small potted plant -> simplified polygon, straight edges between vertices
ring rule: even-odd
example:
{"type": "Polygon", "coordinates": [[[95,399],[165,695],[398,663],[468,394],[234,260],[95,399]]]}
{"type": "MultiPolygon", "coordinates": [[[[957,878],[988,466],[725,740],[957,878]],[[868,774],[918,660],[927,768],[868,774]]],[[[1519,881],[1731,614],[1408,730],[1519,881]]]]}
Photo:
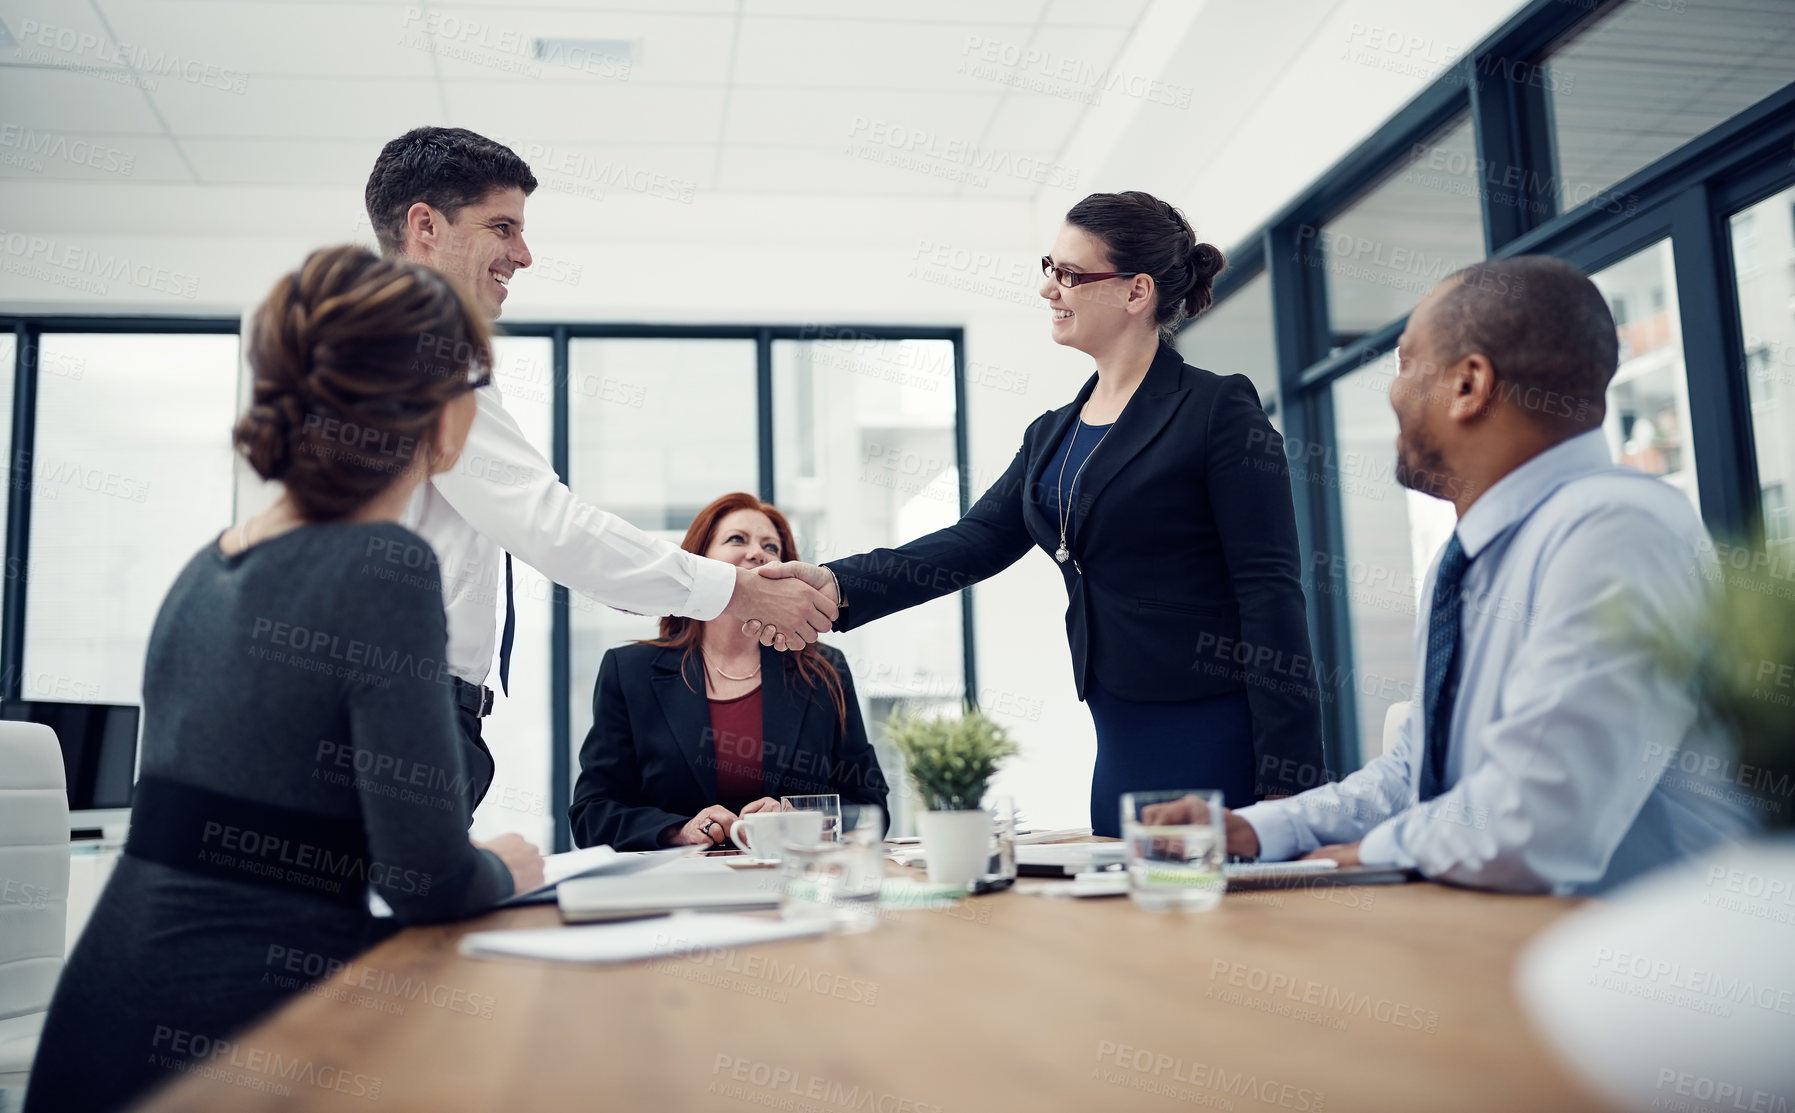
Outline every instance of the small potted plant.
{"type": "Polygon", "coordinates": [[[1790,784],[1795,781],[1795,651],[1795,552],[1722,546],[1722,588],[1713,594],[1708,609],[1695,629],[1659,647],[1672,672],[1691,675],[1705,710],[1723,725],[1737,746],[1738,774],[1734,781],[1752,796],[1767,834],[1795,833],[1795,802],[1790,799],[1790,784]]]}
{"type": "Polygon", "coordinates": [[[988,861],[993,819],[980,805],[998,765],[1019,751],[1004,728],[969,706],[958,718],[923,719],[898,712],[887,723],[887,736],[903,757],[907,771],[924,807],[917,820],[931,883],[964,884],[984,874],[988,861]]]}

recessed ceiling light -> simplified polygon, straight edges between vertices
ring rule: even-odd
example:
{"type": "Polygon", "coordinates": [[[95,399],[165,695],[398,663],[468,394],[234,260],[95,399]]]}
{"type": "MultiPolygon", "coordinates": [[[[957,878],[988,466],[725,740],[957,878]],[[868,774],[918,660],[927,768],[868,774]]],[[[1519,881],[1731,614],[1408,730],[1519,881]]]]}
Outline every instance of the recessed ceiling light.
{"type": "Polygon", "coordinates": [[[548,64],[583,70],[599,67],[627,67],[640,62],[638,43],[632,40],[623,40],[561,37],[533,39],[532,55],[535,60],[548,64]]]}

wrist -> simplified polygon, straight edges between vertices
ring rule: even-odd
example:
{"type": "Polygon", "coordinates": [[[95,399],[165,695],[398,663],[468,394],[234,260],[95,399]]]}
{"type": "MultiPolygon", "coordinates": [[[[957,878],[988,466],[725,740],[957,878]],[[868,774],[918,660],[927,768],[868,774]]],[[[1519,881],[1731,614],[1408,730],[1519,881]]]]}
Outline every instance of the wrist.
{"type": "Polygon", "coordinates": [[[736,580],[734,588],[722,613],[740,619],[750,618],[748,600],[757,585],[753,581],[757,581],[761,578],[753,571],[737,567],[736,572],[736,580]]]}
{"type": "Polygon", "coordinates": [[[840,609],[846,606],[845,597],[842,591],[839,578],[832,568],[823,564],[822,568],[829,573],[833,594],[832,602],[840,609]]]}

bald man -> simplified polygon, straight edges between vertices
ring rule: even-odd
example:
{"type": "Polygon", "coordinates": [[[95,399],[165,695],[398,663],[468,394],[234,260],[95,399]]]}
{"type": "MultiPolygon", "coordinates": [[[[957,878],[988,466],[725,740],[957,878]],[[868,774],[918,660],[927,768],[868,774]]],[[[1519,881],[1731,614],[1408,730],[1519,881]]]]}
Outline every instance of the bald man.
{"type": "MultiPolygon", "coordinates": [[[[1734,766],[1725,736],[1701,714],[1689,678],[1669,674],[1657,648],[1689,630],[1713,575],[1711,544],[1688,498],[1656,477],[1613,464],[1602,430],[1606,390],[1617,368],[1617,335],[1606,301],[1585,274],[1551,257],[1519,257],[1480,263],[1448,277],[1415,308],[1399,341],[1399,372],[1389,391],[1399,425],[1395,476],[1402,485],[1453,503],[1458,527],[1428,571],[1415,637],[1417,698],[1393,749],[1342,781],[1226,815],[1229,852],[1264,859],[1331,858],[1345,865],[1415,868],[1431,878],[1498,891],[1592,893],[1751,830],[1751,807],[1727,776],[1734,766]]],[[[1148,817],[1155,822],[1192,818],[1201,804],[1188,797],[1148,817]]]]}

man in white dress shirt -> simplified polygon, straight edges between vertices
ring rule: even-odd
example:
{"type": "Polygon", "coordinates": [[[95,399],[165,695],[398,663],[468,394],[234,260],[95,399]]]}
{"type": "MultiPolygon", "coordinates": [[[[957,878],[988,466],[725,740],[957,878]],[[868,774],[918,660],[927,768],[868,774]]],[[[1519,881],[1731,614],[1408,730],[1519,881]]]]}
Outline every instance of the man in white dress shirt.
{"type": "MultiPolygon", "coordinates": [[[[1389,391],[1399,424],[1395,478],[1407,487],[1454,502],[1459,524],[1426,576],[1416,634],[1416,699],[1392,750],[1340,781],[1226,815],[1229,852],[1269,860],[1325,856],[1346,865],[1416,868],[1430,878],[1499,891],[1597,892],[1751,829],[1751,799],[1734,785],[1728,740],[1699,712],[1691,684],[1663,666],[1657,646],[1688,631],[1717,572],[1702,522],[1684,494],[1656,477],[1612,463],[1602,429],[1606,389],[1617,368],[1616,328],[1599,289],[1575,267],[1536,255],[1481,263],[1448,277],[1415,309],[1399,342],[1399,372],[1389,391]]],[[[1189,817],[1199,806],[1189,797],[1147,818],[1163,821],[1189,817]]]]}
{"type": "MultiPolygon", "coordinates": [[[[502,686],[508,684],[509,620],[503,635],[496,628],[498,599],[510,600],[510,553],[559,583],[630,613],[760,621],[813,642],[837,614],[833,603],[797,579],[769,580],[730,564],[689,554],[576,497],[524,436],[493,386],[477,392],[478,410],[457,467],[418,488],[402,522],[430,543],[440,563],[449,633],[447,665],[467,746],[470,806],[479,804],[494,776],[494,762],[481,736],[480,721],[492,708],[492,691],[485,685],[497,648],[502,686]]],[[[538,183],[527,165],[511,149],[465,129],[422,126],[386,144],[365,187],[367,212],[383,253],[421,263],[459,281],[491,319],[499,318],[511,276],[533,262],[523,234],[525,201],[538,183]]]]}

